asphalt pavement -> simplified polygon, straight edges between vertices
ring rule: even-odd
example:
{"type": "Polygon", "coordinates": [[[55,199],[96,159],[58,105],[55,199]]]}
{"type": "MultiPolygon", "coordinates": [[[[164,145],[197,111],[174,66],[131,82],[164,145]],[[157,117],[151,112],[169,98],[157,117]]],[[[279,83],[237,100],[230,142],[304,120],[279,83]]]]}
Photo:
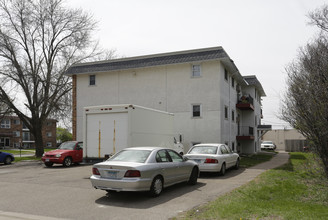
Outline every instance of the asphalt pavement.
{"type": "Polygon", "coordinates": [[[289,154],[281,151],[269,161],[246,169],[241,167],[239,170],[229,170],[224,177],[201,175],[196,186],[187,186],[184,184],[179,184],[168,188],[164,190],[160,197],[154,198],[150,198],[140,193],[118,193],[111,196],[104,191],[92,189],[89,179],[91,166],[78,166],[70,168],[55,167],[51,168],[46,168],[39,162],[22,162],[13,164],[10,168],[4,166],[0,167],[0,191],[1,195],[8,194],[12,198],[0,199],[0,220],[35,220],[74,219],[132,219],[136,220],[143,219],[169,219],[183,212],[213,200],[249,182],[268,169],[272,169],[280,166],[288,162],[289,154]],[[21,183],[16,180],[21,178],[21,183]]]}

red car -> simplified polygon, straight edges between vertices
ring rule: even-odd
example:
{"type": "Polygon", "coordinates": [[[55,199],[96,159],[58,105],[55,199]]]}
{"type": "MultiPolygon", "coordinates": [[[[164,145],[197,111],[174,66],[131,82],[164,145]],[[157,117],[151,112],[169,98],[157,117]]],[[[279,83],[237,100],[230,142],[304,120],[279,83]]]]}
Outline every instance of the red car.
{"type": "Polygon", "coordinates": [[[42,159],[42,160],[47,167],[51,167],[54,164],[63,164],[64,167],[68,167],[72,165],[72,163],[76,163],[77,164],[81,162],[82,162],[83,156],[83,146],[82,142],[73,141],[69,141],[61,144],[58,149],[47,152],[43,154],[42,159]]]}

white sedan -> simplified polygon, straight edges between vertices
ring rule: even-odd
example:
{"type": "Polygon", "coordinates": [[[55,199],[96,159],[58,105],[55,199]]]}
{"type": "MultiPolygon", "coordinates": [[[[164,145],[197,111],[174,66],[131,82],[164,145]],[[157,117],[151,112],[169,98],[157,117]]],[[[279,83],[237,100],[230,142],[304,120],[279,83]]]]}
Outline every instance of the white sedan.
{"type": "Polygon", "coordinates": [[[198,163],[199,165],[200,172],[217,172],[221,175],[225,175],[226,169],[233,167],[238,170],[240,160],[239,155],[231,150],[230,147],[224,144],[199,144],[193,146],[188,152],[185,157],[198,163]]]}
{"type": "Polygon", "coordinates": [[[107,192],[116,191],[149,191],[152,196],[158,196],[165,187],[182,182],[187,182],[191,185],[196,185],[199,174],[198,164],[193,161],[187,160],[174,150],[156,147],[136,147],[122,150],[106,161],[94,165],[92,170],[93,174],[90,178],[93,187],[97,189],[106,190],[107,192]]]}
{"type": "Polygon", "coordinates": [[[261,150],[269,149],[270,150],[274,150],[276,149],[276,145],[271,141],[263,141],[261,144],[261,150]]]}

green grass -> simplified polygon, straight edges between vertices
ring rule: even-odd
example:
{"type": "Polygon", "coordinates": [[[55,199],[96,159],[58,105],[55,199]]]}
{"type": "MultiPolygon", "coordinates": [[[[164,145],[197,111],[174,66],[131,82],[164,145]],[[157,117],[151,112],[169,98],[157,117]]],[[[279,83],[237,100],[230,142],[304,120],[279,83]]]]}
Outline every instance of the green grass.
{"type": "Polygon", "coordinates": [[[17,157],[16,155],[14,162],[14,163],[17,162],[29,160],[41,160],[41,157],[30,156],[26,157],[22,156],[24,157],[18,157],[20,156],[17,157]]]}
{"type": "Polygon", "coordinates": [[[262,163],[270,160],[274,155],[274,154],[266,154],[259,153],[259,154],[247,156],[241,156],[240,165],[242,167],[246,168],[262,163]]]}
{"type": "MultiPolygon", "coordinates": [[[[0,151],[9,153],[17,155],[20,155],[21,152],[21,155],[32,154],[36,153],[35,152],[35,149],[22,149],[21,151],[19,150],[3,150],[1,149],[0,151]]],[[[47,152],[53,150],[55,149],[44,149],[44,152],[47,152]]]]}
{"type": "Polygon", "coordinates": [[[322,170],[314,158],[312,154],[300,153],[290,153],[290,159],[289,163],[281,167],[265,172],[248,184],[241,187],[221,197],[216,200],[205,205],[194,209],[178,217],[178,219],[272,219],[328,219],[328,180],[324,175],[322,170]]]}

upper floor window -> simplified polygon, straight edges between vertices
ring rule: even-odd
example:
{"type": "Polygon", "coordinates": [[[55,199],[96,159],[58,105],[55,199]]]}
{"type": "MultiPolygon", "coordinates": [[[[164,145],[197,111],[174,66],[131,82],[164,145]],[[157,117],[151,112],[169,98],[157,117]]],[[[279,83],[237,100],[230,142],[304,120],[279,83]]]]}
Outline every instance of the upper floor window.
{"type": "Polygon", "coordinates": [[[201,105],[199,104],[193,104],[192,107],[192,117],[201,117],[201,105]]]}
{"type": "Polygon", "coordinates": [[[226,105],[224,111],[225,119],[228,119],[228,107],[226,105]]]}
{"type": "Polygon", "coordinates": [[[89,78],[89,85],[91,86],[92,85],[96,85],[96,76],[94,75],[90,75],[89,78]]]}
{"type": "Polygon", "coordinates": [[[232,76],[231,81],[231,85],[234,89],[234,83],[235,85],[234,79],[232,76]]]}
{"type": "Polygon", "coordinates": [[[10,119],[3,119],[1,122],[1,128],[10,128],[10,119]]]}
{"type": "Polygon", "coordinates": [[[231,120],[234,121],[235,121],[235,114],[234,110],[232,110],[231,115],[231,120]]]}
{"type": "Polygon", "coordinates": [[[192,65],[192,77],[200,77],[201,75],[201,65],[197,64],[198,65],[192,65]]]}
{"type": "Polygon", "coordinates": [[[48,121],[47,124],[47,126],[52,126],[52,122],[50,121],[48,121]]]}
{"type": "Polygon", "coordinates": [[[20,137],[20,131],[13,131],[13,136],[16,137],[20,137]]]}
{"type": "Polygon", "coordinates": [[[224,76],[226,81],[228,81],[228,70],[226,69],[224,69],[224,76]]]}
{"type": "Polygon", "coordinates": [[[15,125],[19,125],[20,124],[20,120],[18,119],[14,119],[13,122],[15,125]]]}
{"type": "Polygon", "coordinates": [[[48,132],[46,133],[47,137],[52,137],[52,132],[48,132]]]}

